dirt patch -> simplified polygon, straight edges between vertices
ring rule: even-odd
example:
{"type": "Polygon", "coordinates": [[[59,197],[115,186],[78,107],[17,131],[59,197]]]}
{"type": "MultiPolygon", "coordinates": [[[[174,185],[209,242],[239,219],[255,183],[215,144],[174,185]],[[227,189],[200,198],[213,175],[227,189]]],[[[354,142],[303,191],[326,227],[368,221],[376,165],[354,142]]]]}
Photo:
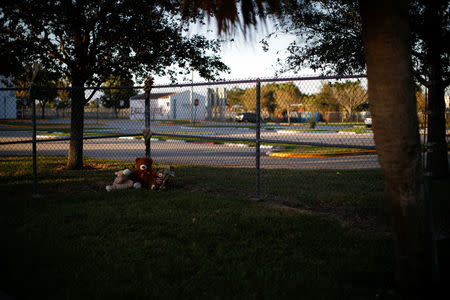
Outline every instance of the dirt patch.
{"type": "Polygon", "coordinates": [[[310,206],[303,203],[297,199],[293,199],[278,197],[268,197],[262,200],[262,201],[270,205],[284,209],[292,209],[304,213],[317,215],[336,220],[344,227],[356,232],[368,234],[371,234],[388,237],[392,235],[392,230],[388,223],[388,221],[380,217],[374,216],[361,216],[355,209],[339,206],[334,206],[330,204],[323,204],[316,206],[310,206]]]}
{"type": "MultiPolygon", "coordinates": [[[[358,233],[375,235],[379,236],[388,237],[392,236],[392,230],[386,217],[369,216],[367,215],[361,216],[356,210],[356,209],[325,203],[315,206],[307,205],[296,198],[280,197],[270,195],[266,195],[257,200],[259,201],[280,209],[286,209],[308,214],[320,216],[336,220],[345,228],[358,233]]],[[[183,185],[177,185],[173,187],[177,190],[189,192],[199,192],[217,195],[234,195],[236,194],[229,191],[210,189],[206,187],[191,185],[181,186],[183,185]]],[[[241,196],[254,200],[254,195],[246,194],[241,194],[241,196]]]]}

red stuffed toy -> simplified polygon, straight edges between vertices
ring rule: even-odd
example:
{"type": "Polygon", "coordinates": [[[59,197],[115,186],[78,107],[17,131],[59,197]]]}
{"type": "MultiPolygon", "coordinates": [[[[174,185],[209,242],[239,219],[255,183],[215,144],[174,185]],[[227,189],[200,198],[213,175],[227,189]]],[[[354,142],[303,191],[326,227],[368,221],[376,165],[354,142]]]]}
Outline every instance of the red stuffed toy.
{"type": "Polygon", "coordinates": [[[157,190],[161,190],[166,189],[165,185],[167,181],[170,177],[174,177],[175,176],[174,167],[172,166],[171,165],[169,170],[165,169],[162,169],[156,172],[154,172],[155,176],[153,178],[151,189],[157,190]]]}
{"type": "Polygon", "coordinates": [[[152,171],[152,164],[153,160],[150,158],[141,157],[143,158],[136,158],[136,162],[137,170],[133,171],[133,172],[130,177],[135,183],[134,183],[133,187],[135,188],[139,188],[143,187],[148,188],[152,188],[152,183],[153,183],[156,176],[156,172],[152,171]]]}

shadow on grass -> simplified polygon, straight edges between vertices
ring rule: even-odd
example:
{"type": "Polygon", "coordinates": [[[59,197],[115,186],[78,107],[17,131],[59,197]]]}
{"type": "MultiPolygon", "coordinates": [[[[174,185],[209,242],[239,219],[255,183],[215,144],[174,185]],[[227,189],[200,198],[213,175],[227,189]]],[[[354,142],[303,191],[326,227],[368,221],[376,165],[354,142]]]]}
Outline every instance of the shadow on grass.
{"type": "MultiPolygon", "coordinates": [[[[133,166],[126,163],[86,159],[89,169],[77,171],[60,170],[65,160],[60,157],[39,157],[40,191],[47,197],[31,200],[31,158],[0,158],[1,173],[0,230],[7,247],[2,247],[0,259],[2,270],[0,289],[18,298],[72,299],[87,298],[220,298],[243,297],[261,298],[368,299],[388,293],[393,279],[393,245],[388,237],[349,230],[333,219],[321,214],[307,214],[291,209],[247,200],[254,192],[254,170],[177,166],[175,179],[169,191],[126,190],[109,193],[104,191],[104,186],[112,181],[114,170],[133,166]]],[[[368,216],[382,212],[378,206],[360,203],[383,199],[377,194],[382,187],[375,183],[381,176],[375,171],[334,173],[330,172],[273,170],[262,173],[262,180],[267,181],[263,190],[265,199],[296,202],[300,206],[311,206],[357,207],[357,211],[368,216]],[[360,196],[360,188],[354,186],[358,178],[367,191],[360,196]],[[329,202],[326,193],[333,195],[329,202]]]]}
{"type": "MultiPolygon", "coordinates": [[[[261,169],[261,199],[269,204],[287,206],[337,218],[344,224],[355,228],[373,232],[378,231],[385,233],[390,232],[389,225],[390,218],[384,191],[383,177],[380,170],[309,170],[261,169]]],[[[106,185],[111,184],[116,170],[127,168],[135,169],[134,162],[126,162],[85,158],[85,170],[64,170],[65,158],[60,156],[41,156],[38,161],[39,192],[45,195],[89,192],[103,192],[106,185]]],[[[198,192],[254,198],[256,190],[256,181],[255,170],[250,168],[224,168],[182,165],[177,165],[176,170],[176,176],[169,184],[168,189],[186,192],[198,192]]],[[[32,191],[31,158],[27,157],[0,158],[2,169],[0,173],[3,183],[3,190],[11,196],[22,194],[30,196],[32,191]]],[[[167,168],[167,165],[154,164],[154,169],[167,168]]]]}

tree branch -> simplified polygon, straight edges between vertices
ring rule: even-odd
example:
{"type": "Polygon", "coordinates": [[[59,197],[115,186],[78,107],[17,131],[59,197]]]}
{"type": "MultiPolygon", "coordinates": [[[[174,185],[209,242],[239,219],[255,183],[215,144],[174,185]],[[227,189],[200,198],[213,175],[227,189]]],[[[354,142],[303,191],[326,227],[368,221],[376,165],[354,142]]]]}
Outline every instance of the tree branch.
{"type": "Polygon", "coordinates": [[[430,82],[425,79],[420,73],[420,72],[414,69],[413,70],[413,74],[417,81],[421,84],[427,87],[430,85],[430,82]]]}
{"type": "Polygon", "coordinates": [[[85,99],[85,103],[83,104],[87,104],[92,98],[99,89],[98,88],[94,88],[89,96],[85,99]]]}

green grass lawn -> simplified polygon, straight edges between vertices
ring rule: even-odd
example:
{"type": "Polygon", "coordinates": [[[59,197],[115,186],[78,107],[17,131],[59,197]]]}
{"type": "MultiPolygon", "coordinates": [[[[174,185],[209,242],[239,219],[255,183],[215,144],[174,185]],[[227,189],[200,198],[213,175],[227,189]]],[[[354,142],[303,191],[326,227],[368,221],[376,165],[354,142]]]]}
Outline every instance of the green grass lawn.
{"type": "MultiPolygon", "coordinates": [[[[20,121],[0,120],[0,131],[32,131],[32,121],[20,121]]],[[[59,132],[66,133],[70,133],[70,124],[66,123],[48,123],[40,121],[37,121],[36,129],[40,131],[59,132]]],[[[85,128],[96,128],[100,129],[104,127],[106,128],[104,124],[84,124],[85,128]]]]}
{"type": "Polygon", "coordinates": [[[354,132],[358,134],[370,133],[374,133],[373,132],[371,129],[359,128],[351,128],[333,129],[329,129],[309,128],[301,129],[297,128],[289,128],[285,129],[282,130],[286,131],[290,131],[297,132],[295,131],[304,132],[328,132],[332,131],[337,132],[343,132],[341,131],[348,132],[354,132]]]}
{"type": "Polygon", "coordinates": [[[360,152],[365,149],[356,148],[334,147],[321,146],[309,145],[286,145],[285,144],[284,149],[279,149],[272,152],[281,153],[325,153],[354,152],[360,152]]]}
{"type": "Polygon", "coordinates": [[[203,122],[198,120],[190,122],[192,121],[188,120],[181,120],[175,119],[173,120],[161,120],[155,121],[159,124],[162,125],[166,124],[167,125],[189,125],[200,124],[203,122]]]}
{"type": "MultiPolygon", "coordinates": [[[[114,136],[122,134],[119,132],[109,132],[97,131],[99,132],[93,131],[95,132],[84,132],[83,135],[86,136],[94,136],[92,135],[99,136],[110,136],[114,135],[114,136]]],[[[43,134],[46,136],[51,136],[55,138],[62,137],[70,137],[70,129],[66,130],[64,130],[56,132],[53,132],[53,131],[47,134],[43,134]]]]}
{"type": "Polygon", "coordinates": [[[193,125],[190,127],[196,128],[194,127],[205,128],[239,128],[256,129],[256,125],[223,125],[217,124],[219,125],[193,125]]]}
{"type": "Polygon", "coordinates": [[[38,157],[39,188],[44,198],[32,200],[31,159],[27,157],[1,157],[0,162],[0,233],[3,239],[0,249],[0,290],[20,299],[82,299],[217,298],[375,299],[377,295],[389,296],[393,279],[394,249],[390,237],[382,231],[387,215],[380,171],[318,171],[262,170],[261,178],[263,202],[256,202],[250,199],[254,193],[254,170],[184,166],[176,166],[176,176],[166,191],[130,190],[107,193],[103,187],[112,181],[114,169],[133,167],[133,163],[86,159],[87,169],[79,171],[69,171],[62,168],[64,157],[38,157]]]}
{"type": "MultiPolygon", "coordinates": [[[[340,126],[344,125],[353,126],[363,126],[365,125],[364,122],[320,122],[316,122],[316,125],[321,125],[340,126]]],[[[299,123],[295,122],[291,122],[290,126],[291,125],[297,125],[306,126],[310,126],[309,122],[305,122],[299,123]]],[[[272,124],[281,125],[288,125],[288,123],[286,122],[274,122],[268,121],[267,124],[269,124],[274,125],[272,124]]]]}
{"type": "Polygon", "coordinates": [[[364,122],[327,122],[329,123],[324,122],[320,122],[317,124],[321,125],[325,124],[326,125],[340,126],[342,125],[359,126],[363,126],[365,125],[364,122]]]}

